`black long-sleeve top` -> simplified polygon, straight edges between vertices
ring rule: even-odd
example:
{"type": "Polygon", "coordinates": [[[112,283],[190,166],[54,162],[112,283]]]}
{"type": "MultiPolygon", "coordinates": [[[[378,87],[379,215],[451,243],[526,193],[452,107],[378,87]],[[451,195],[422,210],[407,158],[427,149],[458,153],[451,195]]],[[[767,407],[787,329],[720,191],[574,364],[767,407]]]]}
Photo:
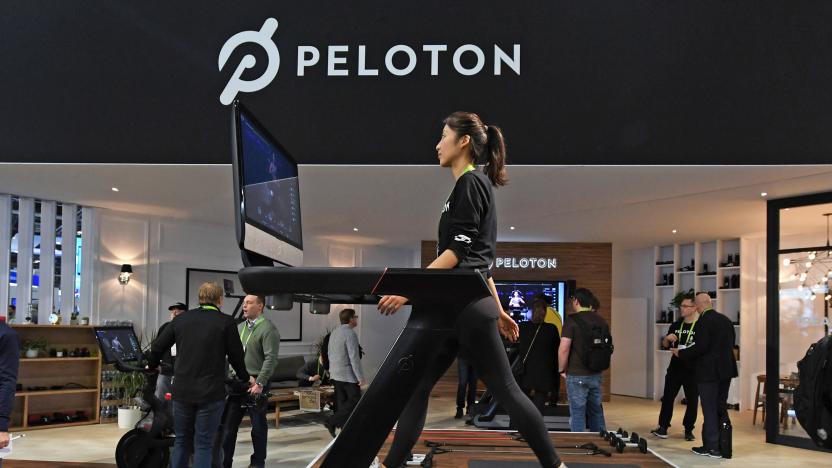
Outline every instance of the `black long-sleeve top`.
{"type": "Polygon", "coordinates": [[[489,270],[493,262],[496,248],[497,227],[496,208],[494,202],[493,187],[487,176],[481,170],[471,170],[460,176],[444,206],[440,219],[438,233],[437,257],[450,248],[455,254],[458,260],[457,268],[489,270]]]}
{"type": "Polygon", "coordinates": [[[158,365],[164,353],[174,344],[178,347],[174,370],[172,398],[177,401],[195,404],[207,403],[223,399],[226,395],[225,382],[227,371],[226,357],[239,379],[246,380],[250,379],[244,361],[244,352],[235,321],[229,316],[212,307],[203,306],[178,315],[161,332],[152,345],[149,357],[149,365],[154,366],[158,365]]]}
{"type": "Polygon", "coordinates": [[[19,338],[16,332],[4,322],[0,322],[0,432],[8,432],[11,411],[12,411],[18,373],[19,363],[19,338]]]}

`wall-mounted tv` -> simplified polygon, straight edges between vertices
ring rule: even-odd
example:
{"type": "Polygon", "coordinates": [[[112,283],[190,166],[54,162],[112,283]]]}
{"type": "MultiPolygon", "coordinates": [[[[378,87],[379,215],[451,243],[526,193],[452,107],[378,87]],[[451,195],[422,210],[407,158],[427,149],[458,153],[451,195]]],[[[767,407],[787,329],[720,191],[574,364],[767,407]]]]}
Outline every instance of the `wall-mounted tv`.
{"type": "Polygon", "coordinates": [[[495,280],[497,292],[504,309],[509,314],[517,321],[524,321],[531,320],[532,306],[535,296],[542,294],[546,296],[551,306],[560,314],[562,319],[565,317],[569,294],[575,289],[575,280],[557,281],[517,281],[495,280]]]}

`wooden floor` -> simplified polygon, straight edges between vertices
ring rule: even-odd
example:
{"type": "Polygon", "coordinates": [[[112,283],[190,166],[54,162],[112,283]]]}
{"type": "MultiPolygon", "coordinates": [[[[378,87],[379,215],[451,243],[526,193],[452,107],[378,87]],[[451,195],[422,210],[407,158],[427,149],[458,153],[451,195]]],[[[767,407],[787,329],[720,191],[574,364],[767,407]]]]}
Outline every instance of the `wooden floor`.
{"type": "MultiPolygon", "coordinates": [[[[435,454],[433,458],[433,466],[440,468],[467,468],[470,461],[537,461],[526,443],[514,440],[510,434],[504,432],[473,430],[425,430],[413,450],[414,454],[425,454],[430,450],[425,445],[425,441],[444,442],[451,444],[461,444],[466,446],[446,446],[451,450],[456,449],[476,452],[455,452],[435,454]],[[499,453],[508,451],[517,453],[499,453]]],[[[549,433],[556,446],[576,446],[591,442],[612,453],[611,457],[596,455],[592,456],[573,454],[567,452],[586,452],[581,449],[557,448],[564,463],[575,462],[585,464],[614,465],[631,465],[649,468],[672,466],[650,452],[643,454],[636,449],[629,449],[620,454],[610,447],[599,435],[590,433],[565,433],[549,433]]],[[[381,450],[380,459],[386,454],[392,440],[392,433],[381,450]]],[[[320,459],[313,466],[320,467],[320,459]]]]}

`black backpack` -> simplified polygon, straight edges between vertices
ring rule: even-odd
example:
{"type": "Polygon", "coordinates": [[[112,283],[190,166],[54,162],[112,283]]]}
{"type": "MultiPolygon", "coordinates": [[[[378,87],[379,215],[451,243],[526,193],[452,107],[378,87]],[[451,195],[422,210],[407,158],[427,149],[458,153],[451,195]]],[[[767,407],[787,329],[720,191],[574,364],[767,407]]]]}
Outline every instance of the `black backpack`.
{"type": "Polygon", "coordinates": [[[828,336],[811,345],[803,359],[798,362],[799,384],[794,393],[794,407],[797,418],[803,428],[817,445],[828,449],[832,448],[832,363],[830,363],[830,352],[832,352],[832,336],[828,336]]]}
{"type": "Polygon", "coordinates": [[[580,313],[574,313],[567,318],[574,319],[584,335],[587,339],[585,340],[586,346],[584,350],[584,364],[589,371],[600,372],[609,368],[611,361],[611,356],[614,350],[612,338],[609,327],[606,323],[589,326],[580,313]]]}

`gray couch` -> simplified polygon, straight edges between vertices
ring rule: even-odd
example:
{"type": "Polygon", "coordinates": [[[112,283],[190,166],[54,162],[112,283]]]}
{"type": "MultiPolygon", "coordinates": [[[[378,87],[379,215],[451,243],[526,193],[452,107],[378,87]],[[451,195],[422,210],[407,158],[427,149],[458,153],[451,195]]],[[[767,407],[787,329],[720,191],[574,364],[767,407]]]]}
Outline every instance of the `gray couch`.
{"type": "Polygon", "coordinates": [[[305,365],[305,358],[302,356],[286,356],[278,359],[277,366],[272,376],[270,387],[272,389],[281,389],[298,387],[298,380],[296,375],[298,370],[305,365]]]}

